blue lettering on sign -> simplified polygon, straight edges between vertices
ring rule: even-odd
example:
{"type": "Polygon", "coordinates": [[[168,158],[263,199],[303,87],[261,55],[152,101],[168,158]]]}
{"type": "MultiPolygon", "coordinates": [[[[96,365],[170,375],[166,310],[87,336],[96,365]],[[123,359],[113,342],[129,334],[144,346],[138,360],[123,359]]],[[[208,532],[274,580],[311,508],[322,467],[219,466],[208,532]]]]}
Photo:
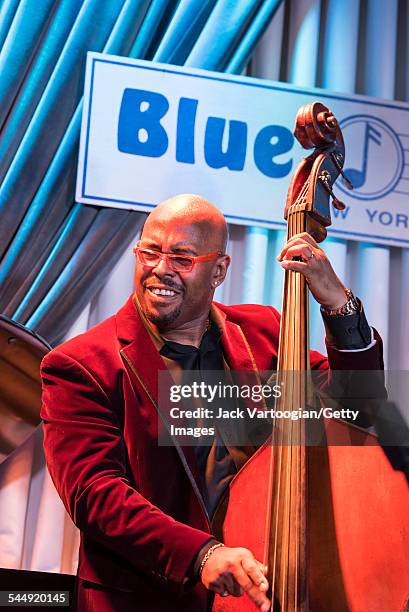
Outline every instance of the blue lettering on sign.
{"type": "Polygon", "coordinates": [[[350,210],[350,206],[346,206],[346,208],[341,210],[334,208],[336,207],[332,205],[332,212],[335,218],[337,218],[346,219],[348,215],[350,210]]]}
{"type": "Polygon", "coordinates": [[[190,98],[181,98],[179,103],[177,125],[176,154],[176,160],[179,162],[194,164],[195,160],[194,141],[194,131],[198,101],[190,98]]]}
{"type": "Polygon", "coordinates": [[[118,149],[124,153],[154,157],[160,157],[165,153],[168,147],[168,135],[159,120],[168,112],[169,103],[166,97],[155,92],[126,88],[123,95],[120,109],[118,127],[118,149]]]}
{"type": "Polygon", "coordinates": [[[408,215],[406,214],[398,213],[396,216],[396,225],[398,228],[401,224],[404,228],[408,229],[408,215]]]}
{"type": "Polygon", "coordinates": [[[368,209],[366,209],[366,211],[369,217],[371,223],[373,223],[374,219],[378,212],[377,210],[373,211],[371,211],[368,209]]]}
{"type": "Polygon", "coordinates": [[[219,168],[226,167],[232,170],[239,171],[243,170],[246,156],[247,142],[247,124],[243,122],[233,120],[229,122],[229,128],[228,143],[225,152],[222,147],[223,138],[226,122],[226,120],[218,117],[209,117],[206,125],[204,149],[206,162],[212,168],[219,168]]]}
{"type": "Polygon", "coordinates": [[[274,157],[290,151],[293,145],[294,138],[290,130],[284,126],[274,125],[263,127],[258,134],[255,140],[254,147],[254,158],[257,168],[264,174],[272,178],[281,178],[287,175],[291,171],[292,163],[292,159],[280,164],[274,161],[274,157]]]}
{"type": "Polygon", "coordinates": [[[382,225],[389,225],[392,223],[393,219],[393,218],[392,214],[388,211],[383,211],[383,212],[379,214],[379,220],[382,225]]]}
{"type": "MultiPolygon", "coordinates": [[[[155,158],[160,157],[167,151],[169,142],[167,133],[161,121],[169,109],[169,101],[164,95],[146,90],[125,88],[120,107],[118,126],[118,148],[121,152],[136,155],[141,155],[155,158]]],[[[209,167],[217,169],[225,167],[232,171],[242,171],[245,165],[247,149],[248,127],[244,121],[230,120],[226,130],[227,120],[221,117],[210,116],[207,120],[204,137],[204,158],[209,167]]],[[[288,152],[293,148],[294,138],[289,128],[278,125],[267,125],[259,131],[254,142],[254,162],[259,171],[268,177],[277,179],[285,176],[291,171],[293,160],[289,159],[280,163],[275,158],[288,152]]],[[[196,99],[181,97],[178,106],[176,133],[176,161],[189,164],[195,164],[195,132],[198,103],[196,99]]]]}
{"type": "Polygon", "coordinates": [[[389,211],[381,211],[375,210],[365,209],[370,222],[371,223],[377,222],[384,226],[393,225],[397,227],[401,227],[402,226],[406,229],[408,229],[409,220],[409,216],[405,213],[399,213],[393,214],[389,211]]]}

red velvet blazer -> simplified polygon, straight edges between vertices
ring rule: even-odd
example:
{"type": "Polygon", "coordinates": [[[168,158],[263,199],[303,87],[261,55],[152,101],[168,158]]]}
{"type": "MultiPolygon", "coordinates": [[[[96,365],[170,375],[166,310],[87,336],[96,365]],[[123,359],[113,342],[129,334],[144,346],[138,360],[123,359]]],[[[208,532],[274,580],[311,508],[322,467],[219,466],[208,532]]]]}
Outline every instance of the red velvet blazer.
{"type": "MultiPolygon", "coordinates": [[[[157,446],[158,427],[164,427],[157,409],[158,373],[165,366],[138,314],[131,298],[116,314],[87,332],[57,347],[45,357],[42,364],[43,392],[44,447],[50,474],[70,516],[81,531],[79,577],[94,583],[132,593],[130,599],[135,603],[125,610],[124,603],[120,605],[121,612],[133,609],[152,612],[175,609],[195,612],[206,609],[207,592],[201,584],[188,591],[184,583],[190,566],[198,551],[209,538],[210,528],[200,497],[193,447],[157,446]]],[[[224,324],[221,342],[225,359],[232,370],[269,370],[276,366],[280,315],[271,307],[252,305],[228,306],[216,304],[224,324]]],[[[382,361],[380,341],[364,352],[346,353],[329,349],[329,361],[333,369],[379,369],[382,361]]],[[[312,368],[328,368],[328,360],[317,352],[311,352],[312,368]]]]}

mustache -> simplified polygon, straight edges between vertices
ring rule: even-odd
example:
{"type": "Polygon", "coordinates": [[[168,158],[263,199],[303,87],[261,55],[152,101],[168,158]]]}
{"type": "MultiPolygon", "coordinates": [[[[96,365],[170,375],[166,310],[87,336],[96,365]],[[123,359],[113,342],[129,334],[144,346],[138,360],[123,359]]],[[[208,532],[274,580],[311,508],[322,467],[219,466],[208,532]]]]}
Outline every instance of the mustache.
{"type": "MultiPolygon", "coordinates": [[[[185,288],[182,286],[176,283],[171,279],[164,278],[160,280],[160,284],[165,286],[176,291],[178,291],[182,293],[185,293],[185,288]]],[[[159,283],[144,283],[145,288],[149,288],[149,286],[155,285],[159,283]]]]}

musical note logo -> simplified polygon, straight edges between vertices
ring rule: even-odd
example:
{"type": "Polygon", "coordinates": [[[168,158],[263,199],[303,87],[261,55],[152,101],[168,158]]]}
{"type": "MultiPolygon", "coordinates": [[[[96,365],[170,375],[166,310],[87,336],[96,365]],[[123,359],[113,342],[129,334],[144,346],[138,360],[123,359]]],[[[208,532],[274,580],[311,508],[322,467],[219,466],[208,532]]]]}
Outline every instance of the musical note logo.
{"type": "Polygon", "coordinates": [[[350,192],[341,180],[336,183],[336,187],[350,198],[365,200],[373,200],[381,198],[394,189],[401,178],[404,166],[404,153],[399,137],[389,125],[380,118],[368,115],[354,115],[343,120],[340,124],[345,140],[346,150],[345,174],[352,184],[354,189],[350,192]]]}
{"type": "Polygon", "coordinates": [[[345,174],[349,179],[355,189],[358,189],[365,184],[367,175],[368,159],[368,153],[370,142],[374,142],[376,145],[381,146],[382,133],[378,130],[369,122],[366,122],[364,142],[362,163],[360,169],[354,168],[349,168],[345,170],[345,174]]]}

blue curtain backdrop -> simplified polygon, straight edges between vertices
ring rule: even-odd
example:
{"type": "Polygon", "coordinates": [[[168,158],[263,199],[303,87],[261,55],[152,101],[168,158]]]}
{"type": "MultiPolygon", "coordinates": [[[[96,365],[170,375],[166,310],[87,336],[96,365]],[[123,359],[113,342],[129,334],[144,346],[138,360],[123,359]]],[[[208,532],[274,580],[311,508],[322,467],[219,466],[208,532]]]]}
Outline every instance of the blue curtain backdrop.
{"type": "MultiPolygon", "coordinates": [[[[133,212],[76,205],[73,199],[86,51],[93,50],[235,73],[245,70],[247,74],[307,86],[316,86],[347,93],[360,93],[377,97],[409,101],[409,0],[232,0],[19,0],[3,0],[0,4],[0,310],[35,329],[52,342],[59,342],[87,303],[104,284],[110,271],[141,225],[143,216],[133,212]]],[[[409,250],[330,239],[323,243],[339,274],[363,299],[370,320],[383,334],[389,367],[409,368],[409,317],[409,250]]],[[[271,265],[284,239],[284,231],[231,227],[233,256],[241,262],[215,296],[226,303],[241,301],[267,303],[281,308],[281,267],[271,265]]],[[[312,346],[322,349],[323,331],[318,309],[312,305],[312,346]]]]}
{"type": "Polygon", "coordinates": [[[240,72],[280,4],[279,0],[60,0],[2,0],[0,11],[0,218],[0,311],[35,330],[52,343],[58,342],[101,286],[118,258],[142,224],[145,215],[135,212],[78,205],[73,201],[81,115],[86,51],[96,51],[221,71],[240,72]]]}

